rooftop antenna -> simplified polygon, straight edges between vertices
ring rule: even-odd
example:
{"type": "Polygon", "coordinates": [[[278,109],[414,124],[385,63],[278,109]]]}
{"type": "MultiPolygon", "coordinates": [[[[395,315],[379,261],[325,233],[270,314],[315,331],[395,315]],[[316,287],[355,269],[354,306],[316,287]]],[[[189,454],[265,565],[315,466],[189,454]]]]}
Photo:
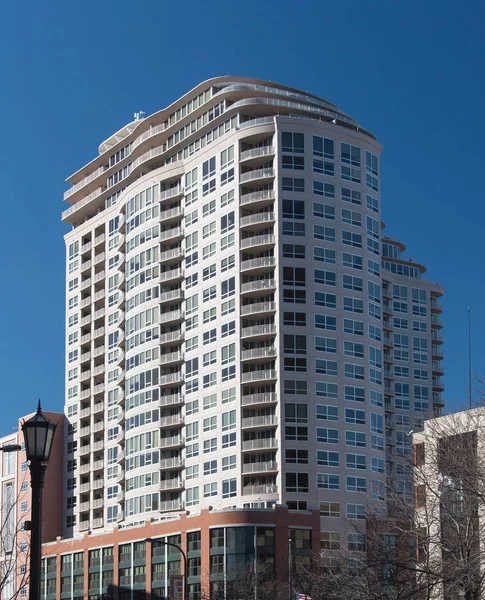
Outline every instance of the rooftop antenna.
{"type": "Polygon", "coordinates": [[[468,310],[468,384],[469,406],[470,410],[472,407],[472,378],[471,355],[471,309],[469,305],[468,310]]]}

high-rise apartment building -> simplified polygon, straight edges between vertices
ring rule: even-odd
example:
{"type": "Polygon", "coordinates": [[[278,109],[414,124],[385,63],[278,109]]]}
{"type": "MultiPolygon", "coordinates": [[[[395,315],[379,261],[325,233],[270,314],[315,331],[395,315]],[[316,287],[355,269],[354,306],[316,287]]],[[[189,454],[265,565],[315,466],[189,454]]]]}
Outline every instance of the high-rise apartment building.
{"type": "MultiPolygon", "coordinates": [[[[375,137],[325,99],[271,82],[235,77],[220,77],[204,82],[166,109],[130,123],[99,146],[99,155],[67,180],[73,185],[64,196],[72,206],[63,213],[63,220],[74,227],[67,235],[66,414],[71,425],[66,440],[65,535],[165,518],[180,511],[197,512],[207,508],[268,508],[281,503],[293,510],[321,509],[322,548],[339,546],[342,518],[360,518],[369,502],[385,511],[386,473],[395,473],[393,455],[410,447],[402,433],[440,403],[439,287],[420,279],[424,268],[401,257],[402,244],[389,239],[381,240],[379,162],[381,148],[375,137]]],[[[357,534],[350,532],[341,545],[358,546],[357,534]]]]}

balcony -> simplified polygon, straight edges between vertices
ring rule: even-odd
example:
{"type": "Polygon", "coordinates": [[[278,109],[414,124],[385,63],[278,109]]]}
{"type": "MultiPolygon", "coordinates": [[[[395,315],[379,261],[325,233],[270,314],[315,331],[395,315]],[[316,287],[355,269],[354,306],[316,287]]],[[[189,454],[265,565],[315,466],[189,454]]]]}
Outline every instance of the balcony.
{"type": "Polygon", "coordinates": [[[88,501],[80,503],[79,508],[80,512],[82,512],[89,511],[90,507],[90,503],[91,502],[88,501]]]}
{"type": "Polygon", "coordinates": [[[95,357],[95,358],[104,354],[105,348],[104,346],[100,346],[96,348],[95,348],[93,352],[93,357],[95,357]]]}
{"type": "Polygon", "coordinates": [[[183,510],[184,506],[182,500],[176,499],[178,500],[161,501],[159,507],[159,511],[162,512],[176,511],[183,510]]]}
{"type": "Polygon", "coordinates": [[[442,334],[440,333],[436,330],[432,330],[431,332],[431,336],[433,344],[442,344],[444,340],[442,334]]]}
{"type": "Polygon", "coordinates": [[[240,243],[240,249],[243,250],[250,249],[254,250],[263,251],[274,246],[276,242],[276,237],[272,234],[266,234],[264,235],[257,235],[242,239],[240,243]]]}
{"type": "Polygon", "coordinates": [[[91,352],[86,352],[80,355],[80,361],[81,363],[88,362],[91,360],[91,352]]]}
{"type": "Polygon", "coordinates": [[[240,162],[243,163],[260,162],[261,158],[265,159],[265,158],[275,156],[275,148],[272,146],[264,146],[255,148],[241,152],[240,157],[240,162]]]}
{"type": "Polygon", "coordinates": [[[104,298],[106,293],[105,289],[102,289],[94,294],[94,302],[95,302],[104,298]]]}
{"type": "Polygon", "coordinates": [[[80,289],[83,290],[90,288],[92,280],[90,279],[92,278],[88,278],[84,280],[82,280],[80,285],[80,289]]]}
{"type": "Polygon", "coordinates": [[[160,253],[159,260],[160,264],[168,264],[174,262],[180,262],[183,258],[183,254],[180,248],[172,249],[160,253]]]}
{"type": "Polygon", "coordinates": [[[264,429],[277,426],[277,419],[276,415],[267,415],[265,416],[259,416],[243,418],[241,424],[242,429],[264,429]]]}
{"type": "Polygon", "coordinates": [[[79,474],[83,475],[91,472],[91,464],[89,463],[81,465],[80,464],[79,470],[79,474]]]}
{"type": "Polygon", "coordinates": [[[277,304],[274,302],[260,302],[244,305],[241,308],[241,316],[254,316],[268,314],[274,314],[277,308],[277,304]]]}
{"type": "Polygon", "coordinates": [[[442,375],[444,374],[444,368],[440,362],[434,361],[432,363],[432,368],[433,374],[442,375]]]}
{"type": "MultiPolygon", "coordinates": [[[[93,406],[92,413],[95,414],[101,412],[103,412],[104,408],[104,403],[102,402],[95,402],[93,406]]],[[[100,386],[95,386],[94,391],[95,394],[104,391],[104,384],[100,384],[100,386]],[[98,390],[95,388],[99,388],[98,390]]]]}
{"type": "Polygon", "coordinates": [[[104,461],[103,459],[99,459],[99,460],[94,461],[93,466],[93,471],[102,470],[104,467],[104,461]]]}
{"type": "Polygon", "coordinates": [[[275,381],[277,378],[276,370],[272,369],[263,369],[247,372],[242,374],[241,379],[241,383],[262,383],[270,381],[275,381]]]}
{"type": "Polygon", "coordinates": [[[93,450],[93,452],[104,450],[104,441],[102,440],[98,440],[94,442],[92,446],[93,450]]]}
{"type": "Polygon", "coordinates": [[[437,298],[432,296],[430,304],[432,313],[441,313],[443,310],[442,304],[439,302],[437,298]]]}
{"type": "Polygon", "coordinates": [[[270,324],[263,325],[259,325],[243,328],[241,331],[241,338],[246,339],[250,338],[254,341],[272,337],[276,334],[276,325],[270,324]]]}
{"type": "Polygon", "coordinates": [[[93,338],[95,339],[101,337],[105,335],[105,329],[104,327],[100,327],[96,329],[95,329],[93,333],[93,338]]]}
{"type": "Polygon", "coordinates": [[[175,199],[181,198],[184,194],[184,190],[180,185],[175,187],[161,191],[159,195],[159,202],[173,201],[175,199]]]}
{"type": "Polygon", "coordinates": [[[260,406],[264,406],[273,405],[277,403],[277,398],[276,393],[264,393],[262,394],[255,394],[243,395],[241,403],[243,407],[251,407],[255,408],[260,406]]]}
{"type": "Polygon", "coordinates": [[[174,478],[172,479],[160,480],[159,485],[159,491],[163,492],[167,491],[178,490],[183,488],[184,484],[183,480],[180,478],[174,478]]]}
{"type": "Polygon", "coordinates": [[[103,364],[98,366],[93,369],[93,375],[96,376],[104,373],[105,371],[105,365],[103,364]]]}
{"type": "Polygon", "coordinates": [[[121,490],[119,490],[116,496],[117,503],[118,502],[122,502],[124,499],[124,492],[121,488],[121,490]]]}
{"type": "Polygon", "coordinates": [[[93,261],[95,265],[105,261],[106,257],[105,253],[103,251],[102,253],[95,255],[94,260],[95,261],[93,261]]]}
{"type": "Polygon", "coordinates": [[[93,519],[93,529],[95,529],[100,528],[104,526],[104,521],[102,517],[98,517],[93,519]]]}
{"type": "Polygon", "coordinates": [[[104,505],[104,500],[102,496],[101,498],[97,498],[93,500],[92,505],[93,505],[93,509],[98,509],[103,507],[104,505]]]}
{"type": "Polygon", "coordinates": [[[275,347],[263,347],[259,348],[255,348],[241,351],[241,361],[248,362],[266,362],[271,359],[276,357],[277,351],[275,347]]]}
{"type": "Polygon", "coordinates": [[[260,462],[255,462],[247,463],[243,464],[243,471],[242,469],[243,474],[251,474],[260,473],[273,472],[278,470],[278,466],[276,461],[262,461],[260,462]]]}
{"type": "Polygon", "coordinates": [[[80,308],[85,308],[91,305],[91,296],[88,297],[81,301],[80,306],[80,308]]]}
{"type": "Polygon", "coordinates": [[[80,456],[84,456],[90,454],[91,449],[89,443],[88,445],[80,446],[79,450],[79,454],[80,456]]]}
{"type": "Polygon", "coordinates": [[[247,485],[243,487],[243,496],[251,495],[272,494],[278,494],[278,489],[276,484],[267,484],[265,485],[247,485]]]}
{"type": "Polygon", "coordinates": [[[182,426],[184,422],[181,414],[176,415],[160,416],[160,419],[158,423],[159,427],[171,427],[182,426]]]}
{"type": "MultiPolygon", "coordinates": [[[[87,417],[91,415],[91,407],[89,406],[82,409],[81,409],[80,413],[80,417],[82,418],[87,417]]],[[[82,393],[87,393],[88,398],[90,395],[90,390],[84,390],[86,391],[82,393]]]]}
{"type": "Polygon", "coordinates": [[[444,357],[443,352],[439,346],[432,345],[432,359],[436,361],[442,361],[444,357]]]}
{"type": "Polygon", "coordinates": [[[431,317],[431,324],[432,328],[436,329],[440,329],[443,327],[443,323],[440,317],[436,314],[432,314],[431,317]]]}
{"type": "Polygon", "coordinates": [[[160,376],[159,386],[163,386],[180,385],[183,383],[183,376],[181,372],[175,372],[177,373],[172,373],[160,376]]]}
{"type": "Polygon", "coordinates": [[[184,234],[182,226],[178,226],[165,230],[161,231],[158,239],[160,242],[173,241],[183,238],[184,234]]]}
{"type": "Polygon", "coordinates": [[[247,206],[253,209],[260,209],[269,205],[273,204],[276,198],[275,190],[265,190],[241,195],[240,200],[240,206],[247,206]]]}
{"type": "Polygon", "coordinates": [[[85,344],[90,342],[91,340],[91,333],[84,334],[86,335],[81,336],[80,340],[80,344],[85,344]]]}
{"type": "Polygon", "coordinates": [[[276,289],[276,281],[273,279],[256,279],[258,280],[251,281],[241,284],[240,293],[247,296],[253,295],[258,296],[264,293],[270,293],[276,289]]]}
{"type": "Polygon", "coordinates": [[[174,343],[181,342],[182,338],[182,334],[181,330],[177,330],[175,331],[171,331],[160,335],[159,340],[158,340],[160,345],[164,345],[166,344],[173,345],[174,343]]]}
{"type": "Polygon", "coordinates": [[[275,267],[276,261],[274,257],[260,257],[247,260],[240,263],[240,272],[245,273],[249,272],[256,273],[262,273],[271,269],[275,267]]]}
{"type": "Polygon", "coordinates": [[[90,270],[90,269],[92,265],[92,261],[91,260],[87,260],[89,261],[82,262],[80,267],[80,271],[83,272],[90,270]]]}
{"type": "Polygon", "coordinates": [[[171,352],[173,353],[162,354],[160,355],[159,362],[160,365],[178,364],[184,361],[183,354],[180,352],[171,352]]]}
{"type": "Polygon", "coordinates": [[[170,437],[160,438],[159,443],[159,449],[175,448],[180,447],[184,445],[184,438],[180,436],[172,436],[170,437]]]}
{"type": "Polygon", "coordinates": [[[176,303],[181,302],[183,298],[183,294],[181,289],[174,290],[170,290],[166,292],[162,292],[159,297],[159,303],[161,304],[176,303]]]}
{"type": "Polygon", "coordinates": [[[183,320],[184,316],[184,312],[181,310],[171,310],[173,311],[168,311],[160,314],[158,320],[159,324],[164,325],[170,323],[178,322],[183,320]]]}
{"type": "Polygon", "coordinates": [[[184,468],[184,463],[181,457],[172,457],[174,458],[161,459],[159,463],[159,468],[165,470],[177,469],[181,469],[184,468]]]}
{"type": "Polygon", "coordinates": [[[441,378],[439,377],[433,377],[432,380],[432,384],[433,390],[442,391],[444,391],[445,387],[443,382],[441,378]]]}
{"type": "Polygon", "coordinates": [[[91,483],[88,482],[80,484],[79,488],[79,492],[81,493],[85,493],[90,491],[90,484],[91,483]]]}
{"type": "Polygon", "coordinates": [[[275,175],[275,170],[272,168],[264,168],[260,169],[257,169],[240,174],[239,183],[244,184],[248,183],[262,185],[269,180],[274,179],[275,175]]]}
{"type": "Polygon", "coordinates": [[[247,216],[242,217],[239,224],[241,229],[251,231],[255,231],[266,228],[270,225],[275,224],[275,214],[272,212],[260,212],[262,213],[257,213],[247,216]]]}
{"type": "Polygon", "coordinates": [[[88,371],[81,372],[80,377],[79,376],[80,381],[86,381],[90,379],[91,375],[91,371],[90,370],[86,370],[88,371]]]}
{"type": "Polygon", "coordinates": [[[160,222],[164,224],[164,225],[181,220],[184,215],[182,207],[176,207],[174,208],[160,211],[160,222]]]}
{"type": "Polygon", "coordinates": [[[278,442],[276,438],[260,438],[251,440],[243,441],[242,446],[242,451],[257,451],[269,449],[276,449],[278,446],[278,442]]]}
{"type": "Polygon", "coordinates": [[[80,437],[82,437],[89,436],[90,434],[91,429],[90,426],[85,426],[87,427],[82,427],[79,432],[80,437]]]}
{"type": "Polygon", "coordinates": [[[164,395],[160,396],[159,401],[158,403],[159,407],[175,406],[181,405],[183,403],[183,399],[182,395],[178,394],[174,394],[170,395],[164,395]]]}
{"type": "MultiPolygon", "coordinates": [[[[78,527],[80,532],[83,532],[89,530],[90,526],[90,521],[88,520],[84,520],[86,521],[80,521],[78,527]]],[[[70,590],[65,590],[70,592],[72,590],[68,589],[70,590]]]]}
{"type": "Polygon", "coordinates": [[[175,282],[183,279],[184,275],[183,270],[179,268],[180,269],[173,269],[165,271],[159,274],[158,279],[159,283],[175,282]]]}

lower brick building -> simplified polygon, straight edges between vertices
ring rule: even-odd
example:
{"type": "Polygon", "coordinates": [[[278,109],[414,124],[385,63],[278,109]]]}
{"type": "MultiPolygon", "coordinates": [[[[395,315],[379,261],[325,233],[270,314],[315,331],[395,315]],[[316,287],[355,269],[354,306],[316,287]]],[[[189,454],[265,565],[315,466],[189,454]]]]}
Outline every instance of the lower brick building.
{"type": "Polygon", "coordinates": [[[242,564],[256,572],[260,564],[283,585],[288,586],[288,568],[292,557],[310,555],[311,550],[320,548],[320,511],[291,511],[286,507],[278,506],[272,509],[203,510],[197,513],[187,514],[148,521],[126,527],[121,525],[106,533],[90,532],[76,538],[62,539],[43,545],[43,597],[47,600],[62,598],[85,598],[91,600],[121,600],[181,598],[185,565],[182,553],[173,544],[181,547],[187,558],[187,579],[189,598],[194,599],[210,597],[208,593],[223,589],[229,573],[242,564]]]}

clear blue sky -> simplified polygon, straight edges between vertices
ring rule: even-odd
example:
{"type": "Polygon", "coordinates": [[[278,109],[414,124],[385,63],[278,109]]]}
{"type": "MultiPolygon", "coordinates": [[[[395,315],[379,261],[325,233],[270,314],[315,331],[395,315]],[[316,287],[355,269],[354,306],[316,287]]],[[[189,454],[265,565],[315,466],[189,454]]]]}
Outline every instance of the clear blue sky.
{"type": "Polygon", "coordinates": [[[64,355],[64,234],[67,229],[60,221],[66,177],[94,157],[100,142],[133,118],[134,111],[158,111],[205,78],[226,74],[242,75],[275,80],[330,99],[376,135],[385,148],[382,161],[382,203],[387,232],[408,244],[409,256],[427,265],[429,277],[444,284],[446,395],[449,402],[459,402],[467,387],[467,304],[473,308],[474,370],[483,374],[485,353],[480,342],[485,333],[485,320],[479,317],[485,290],[482,241],[484,212],[483,169],[485,46],[483,42],[485,5],[478,0],[470,0],[462,6],[455,0],[299,0],[247,0],[243,2],[147,0],[139,3],[123,0],[86,0],[79,2],[26,0],[0,3],[0,114],[2,119],[0,153],[0,245],[1,267],[0,400],[3,411],[0,435],[10,431],[19,416],[34,409],[39,396],[47,410],[62,410],[64,355]]]}

